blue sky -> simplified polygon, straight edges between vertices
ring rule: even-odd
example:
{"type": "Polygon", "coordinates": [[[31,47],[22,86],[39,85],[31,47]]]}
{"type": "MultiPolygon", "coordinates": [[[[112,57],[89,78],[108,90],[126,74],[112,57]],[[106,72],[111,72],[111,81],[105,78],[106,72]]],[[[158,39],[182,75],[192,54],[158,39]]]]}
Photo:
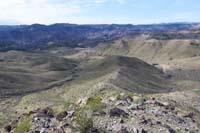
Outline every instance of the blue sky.
{"type": "Polygon", "coordinates": [[[180,22],[200,22],[200,0],[0,0],[0,7],[1,10],[0,15],[0,25],[9,24],[27,24],[40,23],[44,24],[61,23],[66,23],[89,24],[109,24],[113,23],[124,24],[142,24],[157,23],[180,22]]]}

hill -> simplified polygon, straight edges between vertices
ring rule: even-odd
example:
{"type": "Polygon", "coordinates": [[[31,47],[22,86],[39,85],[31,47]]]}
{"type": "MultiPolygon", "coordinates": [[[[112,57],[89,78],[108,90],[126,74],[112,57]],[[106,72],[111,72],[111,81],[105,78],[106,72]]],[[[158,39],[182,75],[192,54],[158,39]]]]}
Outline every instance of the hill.
{"type": "Polygon", "coordinates": [[[98,45],[95,49],[96,52],[92,52],[94,53],[98,53],[95,55],[121,55],[131,57],[136,57],[156,66],[160,68],[164,71],[169,73],[170,74],[174,75],[175,79],[190,80],[199,80],[199,72],[200,68],[198,64],[198,61],[194,61],[194,60],[198,60],[200,57],[200,46],[199,48],[200,41],[197,37],[197,39],[183,39],[185,38],[179,39],[170,39],[164,40],[160,39],[152,38],[152,36],[148,34],[144,35],[145,34],[142,34],[135,37],[125,37],[116,41],[109,43],[105,43],[98,45]]]}
{"type": "Polygon", "coordinates": [[[89,65],[84,66],[83,69],[84,73],[80,73],[81,77],[90,77],[94,78],[94,76],[98,76],[99,78],[99,75],[104,76],[108,74],[111,75],[112,73],[112,78],[108,79],[107,83],[109,83],[119,88],[134,92],[138,92],[142,93],[149,92],[167,92],[171,90],[170,85],[171,85],[169,80],[168,80],[166,75],[161,71],[150,65],[136,58],[125,57],[121,56],[107,56],[109,57],[105,57],[102,59],[98,59],[90,61],[89,65]]]}
{"type": "Polygon", "coordinates": [[[15,96],[21,96],[26,94],[35,92],[45,90],[52,87],[61,85],[67,80],[71,80],[74,70],[75,72],[77,62],[73,61],[59,57],[54,56],[47,53],[31,53],[15,51],[8,51],[10,52],[0,53],[0,70],[1,68],[0,75],[0,98],[3,98],[15,96]]]}

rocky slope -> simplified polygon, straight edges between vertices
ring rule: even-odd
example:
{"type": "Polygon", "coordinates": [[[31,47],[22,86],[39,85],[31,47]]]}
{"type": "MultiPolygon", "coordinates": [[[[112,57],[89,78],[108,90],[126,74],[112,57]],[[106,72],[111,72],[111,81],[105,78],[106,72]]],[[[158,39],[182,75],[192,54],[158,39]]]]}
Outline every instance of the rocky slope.
{"type": "Polygon", "coordinates": [[[73,132],[90,133],[104,133],[102,132],[111,133],[145,133],[166,132],[170,133],[183,132],[190,132],[197,133],[200,131],[199,124],[198,113],[185,110],[181,109],[175,101],[168,101],[170,102],[163,101],[163,99],[157,96],[144,96],[135,94],[130,95],[122,93],[118,93],[110,95],[106,92],[100,94],[97,96],[81,99],[78,102],[69,104],[62,112],[55,113],[53,109],[50,107],[34,110],[21,115],[20,117],[4,127],[5,132],[16,132],[23,133],[21,132],[34,133],[69,133],[73,132]]]}

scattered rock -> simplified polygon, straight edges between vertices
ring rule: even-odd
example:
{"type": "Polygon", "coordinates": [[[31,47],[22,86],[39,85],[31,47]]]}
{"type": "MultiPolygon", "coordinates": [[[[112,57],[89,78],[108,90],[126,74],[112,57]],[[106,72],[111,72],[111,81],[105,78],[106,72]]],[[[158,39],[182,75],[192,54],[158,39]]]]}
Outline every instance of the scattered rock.
{"type": "MultiPolygon", "coordinates": [[[[99,133],[105,130],[105,132],[134,133],[161,132],[171,133],[175,133],[174,126],[176,129],[180,129],[180,132],[189,132],[194,131],[196,132],[198,128],[196,120],[194,116],[194,111],[184,115],[176,112],[180,109],[177,107],[175,108],[174,104],[172,105],[159,101],[155,97],[149,99],[145,102],[134,103],[130,97],[123,95],[113,101],[107,101],[105,109],[94,109],[86,108],[87,113],[86,118],[81,118],[81,123],[85,124],[87,117],[91,118],[92,122],[91,126],[87,128],[87,133],[99,133]],[[170,126],[173,125],[173,127],[170,126]]],[[[67,110],[56,115],[54,115],[52,109],[48,108],[42,109],[38,109],[34,111],[30,111],[29,114],[24,114],[25,116],[22,115],[18,118],[23,118],[27,115],[32,118],[32,124],[30,129],[28,133],[71,133],[75,130],[79,131],[81,129],[76,126],[77,122],[73,121],[76,115],[74,115],[75,110],[82,106],[73,104],[66,109],[67,110]]],[[[4,127],[7,132],[12,132],[13,127],[15,127],[17,120],[9,124],[8,126],[4,127]]]]}

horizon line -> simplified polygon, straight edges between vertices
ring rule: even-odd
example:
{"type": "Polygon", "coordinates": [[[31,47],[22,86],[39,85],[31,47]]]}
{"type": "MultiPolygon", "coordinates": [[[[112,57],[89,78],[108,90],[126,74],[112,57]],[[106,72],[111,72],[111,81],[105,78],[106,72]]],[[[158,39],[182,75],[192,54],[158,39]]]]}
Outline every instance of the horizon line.
{"type": "Polygon", "coordinates": [[[152,23],[148,23],[144,24],[140,23],[141,24],[126,23],[101,23],[97,24],[93,23],[93,24],[92,23],[84,24],[74,23],[70,23],[66,22],[66,23],[61,22],[57,22],[49,24],[40,23],[24,24],[0,24],[0,26],[25,26],[38,25],[49,26],[59,24],[64,24],[73,25],[131,25],[135,26],[142,25],[158,25],[173,24],[200,24],[200,20],[199,22],[187,22],[182,21],[178,22],[168,22],[152,23]]]}

